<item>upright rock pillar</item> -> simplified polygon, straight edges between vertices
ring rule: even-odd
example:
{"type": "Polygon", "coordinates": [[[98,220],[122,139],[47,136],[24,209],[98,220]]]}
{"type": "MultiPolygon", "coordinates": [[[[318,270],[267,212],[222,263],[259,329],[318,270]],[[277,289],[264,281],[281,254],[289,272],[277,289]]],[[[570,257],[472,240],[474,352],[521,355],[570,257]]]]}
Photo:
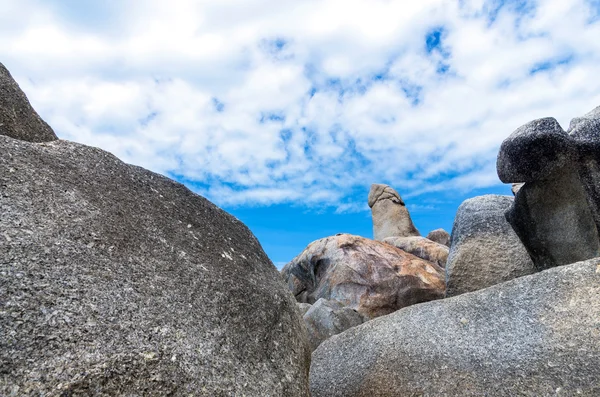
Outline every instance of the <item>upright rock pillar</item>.
{"type": "Polygon", "coordinates": [[[368,199],[368,204],[372,211],[373,229],[374,239],[380,241],[388,237],[397,237],[420,236],[419,232],[414,225],[405,204],[399,194],[390,186],[383,184],[372,184],[368,199]]]}

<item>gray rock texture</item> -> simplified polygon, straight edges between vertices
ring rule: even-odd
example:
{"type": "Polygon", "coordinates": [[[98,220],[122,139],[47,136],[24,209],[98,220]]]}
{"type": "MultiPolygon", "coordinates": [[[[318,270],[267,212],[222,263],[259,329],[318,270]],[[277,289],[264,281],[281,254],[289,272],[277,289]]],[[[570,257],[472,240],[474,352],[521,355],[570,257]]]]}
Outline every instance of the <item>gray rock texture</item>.
{"type": "Polygon", "coordinates": [[[447,287],[446,296],[453,296],[484,288],[535,272],[535,267],[525,248],[505,218],[505,212],[513,202],[513,198],[509,196],[491,195],[485,195],[469,199],[462,203],[458,209],[455,217],[452,234],[452,243],[446,267],[446,279],[447,287]]]}
{"type": "Polygon", "coordinates": [[[600,242],[596,226],[587,200],[587,196],[577,171],[567,167],[554,175],[554,179],[550,183],[546,180],[525,183],[515,197],[514,204],[506,211],[506,218],[510,223],[529,253],[537,269],[541,270],[551,267],[568,264],[600,256],[600,242]]]}
{"type": "Polygon", "coordinates": [[[387,185],[381,184],[372,184],[368,198],[368,204],[372,211],[373,231],[374,239],[380,241],[387,237],[393,237],[420,236],[419,232],[414,225],[410,216],[409,212],[399,194],[394,189],[387,185]]]}
{"type": "Polygon", "coordinates": [[[383,240],[384,242],[427,261],[434,263],[441,267],[445,267],[450,249],[445,245],[440,244],[420,236],[411,236],[409,237],[389,237],[383,240]]]}
{"type": "Polygon", "coordinates": [[[441,229],[436,229],[430,232],[426,237],[428,239],[437,243],[450,247],[450,234],[446,231],[444,229],[440,228],[441,229]]]}
{"type": "Polygon", "coordinates": [[[577,396],[594,397],[600,395],[600,259],[593,260],[551,269],[475,292],[448,299],[416,305],[348,330],[323,342],[312,355],[311,378],[311,397],[371,397],[414,396],[431,397],[496,396],[500,397],[529,396],[577,396]]]}
{"type": "Polygon", "coordinates": [[[33,142],[44,142],[56,140],[58,139],[51,127],[46,122],[41,119],[37,113],[31,106],[26,96],[12,77],[8,70],[0,62],[0,134],[21,140],[33,142]]]}
{"type": "Polygon", "coordinates": [[[571,164],[574,157],[574,146],[568,135],[554,118],[545,118],[532,121],[519,128],[514,132],[502,143],[497,160],[497,170],[500,180],[505,183],[516,183],[533,181],[547,178],[560,169],[571,164]]]}
{"type": "Polygon", "coordinates": [[[388,244],[348,234],[340,234],[315,241],[283,268],[281,274],[298,302],[314,303],[321,298],[338,301],[369,318],[385,315],[412,304],[442,298],[445,290],[443,268],[405,252],[388,244]]]}
{"type": "Polygon", "coordinates": [[[297,303],[297,307],[300,312],[302,316],[312,307],[312,305],[308,303],[298,302],[297,303]]]}
{"type": "Polygon", "coordinates": [[[0,136],[0,371],[0,396],[69,396],[80,395],[115,396],[307,396],[310,355],[306,331],[293,298],[254,236],[244,224],[182,185],[139,167],[128,165],[102,150],[66,141],[31,143],[0,136]]]}
{"type": "Polygon", "coordinates": [[[313,351],[325,340],[348,329],[361,324],[367,319],[356,311],[336,301],[321,298],[305,313],[303,318],[307,327],[309,339],[313,351]]]}
{"type": "Polygon", "coordinates": [[[579,159],[578,169],[580,177],[586,191],[587,195],[588,204],[596,225],[596,229],[600,231],[600,106],[595,109],[584,116],[573,120],[569,132],[570,136],[575,142],[578,149],[579,159]]]}
{"type": "Polygon", "coordinates": [[[497,162],[498,176],[505,182],[525,182],[515,196],[514,205],[507,212],[506,217],[527,249],[538,269],[544,269],[600,256],[600,243],[598,230],[600,230],[600,116],[597,108],[584,116],[573,120],[567,134],[553,118],[535,120],[519,128],[502,143],[497,162]]]}

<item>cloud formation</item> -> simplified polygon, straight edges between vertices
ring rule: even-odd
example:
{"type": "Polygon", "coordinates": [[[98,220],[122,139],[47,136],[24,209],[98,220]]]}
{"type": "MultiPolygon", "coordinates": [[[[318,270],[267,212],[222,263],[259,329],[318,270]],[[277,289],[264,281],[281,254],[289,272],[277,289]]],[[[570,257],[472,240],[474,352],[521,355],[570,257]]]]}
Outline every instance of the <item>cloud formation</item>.
{"type": "Polygon", "coordinates": [[[353,194],[373,182],[391,183],[407,198],[431,192],[480,188],[498,184],[494,162],[500,142],[521,124],[538,117],[555,116],[565,128],[571,119],[600,105],[600,4],[595,0],[504,0],[426,0],[419,2],[376,0],[239,1],[225,0],[210,2],[179,0],[176,4],[155,0],[109,0],[101,3],[70,0],[4,0],[0,24],[0,60],[9,68],[37,109],[61,137],[104,148],[127,161],[179,179],[220,205],[299,203],[310,206],[334,206],[340,211],[364,210],[364,199],[353,194]]]}

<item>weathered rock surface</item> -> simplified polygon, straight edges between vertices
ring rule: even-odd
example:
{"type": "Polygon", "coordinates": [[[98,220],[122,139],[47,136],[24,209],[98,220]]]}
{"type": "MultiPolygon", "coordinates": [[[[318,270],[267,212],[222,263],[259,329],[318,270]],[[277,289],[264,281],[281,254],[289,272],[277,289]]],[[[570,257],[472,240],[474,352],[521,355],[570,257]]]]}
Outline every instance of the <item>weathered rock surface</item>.
{"type": "Polygon", "coordinates": [[[366,319],[356,311],[336,301],[321,298],[307,311],[303,317],[308,331],[309,340],[313,351],[325,340],[350,328],[362,324],[366,319]]]}
{"type": "Polygon", "coordinates": [[[461,396],[584,396],[591,397],[600,395],[600,335],[599,326],[600,300],[600,259],[555,268],[517,279],[483,290],[448,299],[416,305],[348,330],[323,342],[313,354],[311,370],[311,393],[312,397],[461,396]]]}
{"type": "Polygon", "coordinates": [[[301,314],[302,316],[313,306],[310,304],[301,302],[297,302],[297,307],[301,314]]]}
{"type": "Polygon", "coordinates": [[[430,232],[426,237],[428,239],[437,243],[450,247],[450,234],[446,231],[445,230],[440,228],[441,229],[436,229],[430,232]]]}
{"type": "Polygon", "coordinates": [[[427,261],[432,262],[441,267],[445,267],[450,249],[445,245],[440,244],[420,236],[411,236],[409,237],[390,237],[383,239],[384,242],[427,261]]]}
{"type": "Polygon", "coordinates": [[[554,118],[545,118],[532,121],[519,128],[514,132],[502,143],[497,160],[497,170],[500,180],[505,183],[517,183],[534,181],[547,178],[554,173],[571,164],[575,155],[574,146],[568,135],[554,118]]]}
{"type": "Polygon", "coordinates": [[[568,135],[553,118],[535,120],[519,128],[502,143],[497,162],[498,174],[503,182],[526,182],[516,195],[513,207],[507,211],[506,217],[527,249],[538,269],[545,269],[595,257],[600,255],[600,242],[598,232],[600,225],[600,176],[598,162],[600,158],[600,121],[593,111],[586,116],[573,120],[568,135]]]}
{"type": "Polygon", "coordinates": [[[521,240],[532,258],[538,270],[567,264],[600,256],[600,243],[596,226],[587,201],[585,190],[576,171],[566,167],[549,183],[545,180],[525,183],[516,196],[514,204],[507,210],[506,217],[521,240]]]}
{"type": "Polygon", "coordinates": [[[443,297],[445,288],[444,282],[443,269],[432,263],[423,260],[387,244],[357,236],[346,234],[342,234],[318,240],[310,244],[305,250],[282,269],[282,274],[293,294],[299,302],[313,303],[322,298],[338,301],[367,317],[372,318],[388,314],[406,306],[443,297]]]}
{"type": "Polygon", "coordinates": [[[573,120],[569,132],[570,136],[574,140],[578,150],[579,158],[578,171],[587,194],[588,204],[596,225],[596,229],[600,232],[600,106],[595,109],[584,116],[573,120]]]}
{"type": "Polygon", "coordinates": [[[415,227],[411,219],[409,212],[400,196],[394,189],[387,185],[381,184],[372,184],[368,199],[368,204],[372,211],[373,229],[374,239],[381,241],[385,238],[396,236],[400,237],[413,236],[420,236],[419,232],[415,227]]]}
{"type": "Polygon", "coordinates": [[[458,209],[455,217],[452,234],[452,243],[446,267],[447,297],[484,288],[536,272],[535,267],[525,248],[505,218],[505,212],[513,202],[513,198],[509,196],[487,195],[471,198],[462,203],[458,209]]]}
{"type": "Polygon", "coordinates": [[[8,70],[0,62],[0,135],[8,136],[17,139],[33,142],[44,142],[56,140],[58,139],[51,127],[46,122],[41,119],[37,113],[31,106],[26,96],[12,77],[8,70]]]}
{"type": "Polygon", "coordinates": [[[306,331],[295,302],[255,237],[240,221],[178,183],[144,169],[125,164],[107,152],[71,142],[29,143],[0,135],[0,331],[0,396],[57,395],[149,396],[190,395],[307,396],[310,355],[306,331]]]}

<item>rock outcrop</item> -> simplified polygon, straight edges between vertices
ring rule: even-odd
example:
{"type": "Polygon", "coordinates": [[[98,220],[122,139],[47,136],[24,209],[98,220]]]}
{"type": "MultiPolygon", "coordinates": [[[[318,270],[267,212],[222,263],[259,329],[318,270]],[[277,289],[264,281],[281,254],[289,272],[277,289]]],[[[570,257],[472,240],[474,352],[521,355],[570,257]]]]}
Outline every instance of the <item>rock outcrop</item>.
{"type": "Polygon", "coordinates": [[[446,267],[447,297],[484,288],[535,272],[536,270],[525,248],[505,218],[505,212],[513,204],[513,198],[509,196],[487,195],[469,199],[462,203],[458,209],[454,222],[452,234],[452,243],[446,267]]]}
{"type": "Polygon", "coordinates": [[[361,324],[366,320],[361,314],[337,301],[328,300],[321,298],[305,313],[303,318],[307,327],[309,340],[313,351],[325,340],[348,329],[361,324]]]}
{"type": "Polygon", "coordinates": [[[473,396],[600,396],[600,337],[598,317],[600,310],[600,259],[593,260],[552,269],[514,280],[479,291],[452,298],[416,305],[348,330],[323,342],[313,354],[311,370],[311,393],[312,397],[473,396]]]}
{"type": "Polygon", "coordinates": [[[389,237],[384,239],[383,241],[417,257],[436,264],[441,267],[445,267],[450,249],[445,245],[440,244],[420,236],[411,236],[409,237],[389,237]]]}
{"type": "Polygon", "coordinates": [[[8,136],[17,139],[32,142],[44,142],[53,141],[58,139],[51,127],[44,121],[40,117],[37,113],[31,106],[26,96],[12,77],[8,70],[0,62],[0,135],[8,136]]]}
{"type": "Polygon", "coordinates": [[[595,197],[600,179],[596,158],[600,152],[596,138],[598,125],[593,118],[583,118],[572,123],[571,135],[567,134],[553,118],[546,118],[533,121],[519,128],[502,143],[497,162],[498,175],[504,183],[525,182],[516,195],[513,207],[507,211],[506,217],[525,246],[538,269],[545,269],[595,257],[600,255],[600,241],[596,224],[599,202],[595,197]]]}
{"type": "Polygon", "coordinates": [[[293,294],[299,302],[315,303],[320,298],[338,301],[367,317],[372,318],[388,314],[406,306],[443,297],[445,289],[443,269],[432,263],[423,260],[387,244],[357,236],[346,234],[342,234],[315,241],[282,269],[282,274],[293,294]]]}
{"type": "Polygon", "coordinates": [[[373,229],[374,239],[381,241],[387,237],[397,237],[420,236],[411,219],[409,212],[400,196],[394,189],[387,185],[381,184],[372,184],[368,198],[368,204],[372,211],[373,229]]]}
{"type": "Polygon", "coordinates": [[[581,180],[586,190],[587,196],[588,204],[596,225],[596,229],[600,232],[600,106],[584,116],[572,120],[568,133],[575,143],[575,146],[578,153],[578,169],[581,180]]]}
{"type": "Polygon", "coordinates": [[[428,239],[437,243],[450,247],[450,234],[446,231],[445,230],[440,228],[441,229],[436,229],[430,232],[426,237],[428,239]]]}
{"type": "MultiPolygon", "coordinates": [[[[125,164],[106,151],[66,141],[31,143],[0,135],[0,331],[1,396],[72,395],[134,396],[203,395],[307,396],[310,355],[306,330],[293,298],[254,236],[240,221],[178,183],[141,168],[125,164]]],[[[25,141],[37,136],[31,113],[18,111],[9,128],[25,141]]],[[[2,106],[6,106],[6,97],[1,97],[2,106]]],[[[8,89],[2,81],[2,93],[8,89]]],[[[3,118],[8,109],[1,108],[3,118]]]]}

